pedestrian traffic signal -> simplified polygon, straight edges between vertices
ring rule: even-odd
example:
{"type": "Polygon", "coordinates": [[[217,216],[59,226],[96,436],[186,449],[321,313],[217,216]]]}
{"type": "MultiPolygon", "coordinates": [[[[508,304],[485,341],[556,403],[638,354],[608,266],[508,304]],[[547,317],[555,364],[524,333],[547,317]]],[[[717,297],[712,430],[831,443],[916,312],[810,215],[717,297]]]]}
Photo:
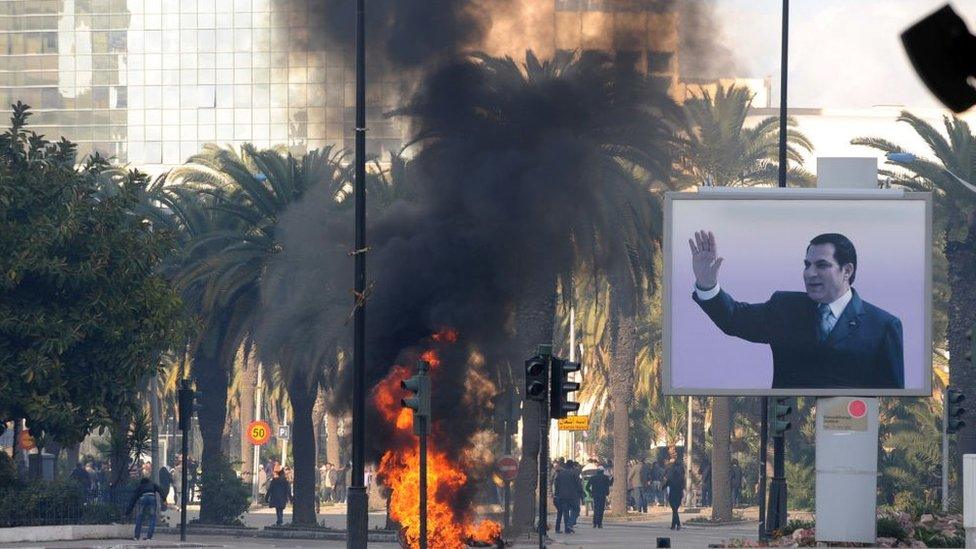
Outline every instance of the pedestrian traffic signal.
{"type": "Polygon", "coordinates": [[[178,411],[179,415],[178,422],[180,430],[185,431],[190,430],[191,426],[192,417],[195,410],[195,394],[188,379],[183,379],[180,383],[180,387],[178,391],[178,411]]]}
{"type": "Polygon", "coordinates": [[[791,427],[791,423],[788,416],[792,413],[792,406],[788,404],[788,399],[784,398],[777,398],[773,407],[773,418],[771,425],[774,436],[783,436],[791,427]]]}
{"type": "Polygon", "coordinates": [[[525,399],[535,401],[545,401],[547,396],[548,378],[547,380],[550,357],[537,355],[525,361],[525,399]]]}
{"type": "Polygon", "coordinates": [[[429,434],[431,409],[430,403],[431,381],[428,374],[429,366],[427,362],[422,360],[418,362],[417,374],[401,382],[401,388],[414,393],[414,396],[401,399],[401,405],[406,408],[410,408],[413,412],[413,422],[415,434],[429,434]]]}
{"type": "Polygon", "coordinates": [[[568,380],[568,375],[573,372],[579,371],[581,367],[579,363],[553,357],[551,365],[551,383],[550,418],[566,418],[569,412],[576,412],[581,404],[569,400],[569,393],[580,390],[580,383],[568,380]]]}
{"type": "Polygon", "coordinates": [[[961,405],[965,399],[965,395],[959,389],[946,388],[944,407],[946,416],[945,429],[946,434],[953,434],[966,425],[960,417],[964,415],[965,410],[961,405]]]}

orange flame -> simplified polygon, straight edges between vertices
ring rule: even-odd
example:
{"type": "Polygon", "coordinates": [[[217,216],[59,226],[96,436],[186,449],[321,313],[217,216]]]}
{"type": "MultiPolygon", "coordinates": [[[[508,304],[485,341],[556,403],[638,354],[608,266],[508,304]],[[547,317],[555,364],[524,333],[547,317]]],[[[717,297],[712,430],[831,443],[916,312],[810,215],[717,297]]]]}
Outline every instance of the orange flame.
{"type": "MultiPolygon", "coordinates": [[[[392,490],[390,497],[390,516],[402,526],[406,544],[411,548],[419,547],[420,532],[419,511],[420,496],[419,483],[419,451],[417,439],[413,432],[413,418],[410,410],[400,406],[400,382],[410,377],[411,371],[397,364],[373,389],[373,405],[387,421],[395,424],[397,430],[388,444],[393,448],[384,454],[379,465],[379,473],[385,485],[392,490]]],[[[459,493],[469,480],[461,465],[453,461],[443,452],[437,449],[437,432],[435,428],[432,432],[427,459],[427,481],[428,547],[440,549],[453,549],[467,546],[468,541],[490,544],[501,537],[501,527],[497,522],[485,520],[475,525],[472,517],[456,505],[459,493]]],[[[437,343],[456,343],[457,331],[449,328],[434,334],[430,341],[437,343]]],[[[433,372],[443,363],[435,349],[428,349],[421,354],[421,358],[429,363],[433,372]]]]}

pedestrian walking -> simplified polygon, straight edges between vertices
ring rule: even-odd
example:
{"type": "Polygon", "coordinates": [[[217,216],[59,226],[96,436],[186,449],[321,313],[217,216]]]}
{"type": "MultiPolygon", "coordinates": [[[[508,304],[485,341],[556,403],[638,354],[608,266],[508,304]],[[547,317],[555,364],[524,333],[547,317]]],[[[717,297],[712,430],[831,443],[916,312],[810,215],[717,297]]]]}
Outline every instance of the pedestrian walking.
{"type": "Polygon", "coordinates": [[[593,502],[593,528],[603,528],[603,518],[607,500],[612,483],[612,479],[605,475],[602,466],[588,479],[586,485],[593,502]]]}
{"type": "Polygon", "coordinates": [[[145,540],[153,538],[157,517],[161,509],[162,501],[161,488],[147,477],[143,477],[135,489],[126,511],[128,517],[138,505],[138,513],[136,517],[133,540],[139,540],[144,520],[148,520],[148,527],[145,540]]]}
{"type": "Polygon", "coordinates": [[[635,510],[639,510],[639,502],[641,486],[640,477],[640,469],[637,460],[630,460],[627,464],[626,474],[628,491],[628,507],[631,507],[635,510]]]}
{"type": "Polygon", "coordinates": [[[174,493],[174,505],[183,505],[184,503],[182,493],[182,473],[184,465],[182,457],[178,455],[177,460],[172,472],[172,481],[174,493]]]}
{"type": "Polygon", "coordinates": [[[663,488],[664,484],[666,467],[664,465],[663,460],[659,459],[654,464],[651,471],[652,487],[652,496],[655,506],[660,506],[664,505],[666,501],[665,492],[663,488]]]}
{"type": "Polygon", "coordinates": [[[334,490],[337,503],[344,503],[346,499],[346,493],[347,479],[349,467],[347,466],[337,467],[335,479],[334,490]]]}
{"type": "Polygon", "coordinates": [[[580,476],[580,470],[572,460],[564,465],[555,479],[553,488],[554,500],[557,510],[555,529],[556,533],[560,533],[561,518],[565,533],[570,534],[575,533],[573,528],[578,517],[581,501],[583,497],[582,484],[580,476]]]}
{"type": "Polygon", "coordinates": [[[269,506],[274,508],[276,513],[276,526],[282,526],[283,522],[283,512],[285,508],[293,499],[292,495],[291,486],[285,476],[284,471],[279,469],[276,473],[268,488],[267,499],[269,506]]]}
{"type": "Polygon", "coordinates": [[[701,465],[699,470],[701,479],[701,506],[708,507],[712,505],[712,470],[710,461],[706,459],[701,465]]]}
{"type": "Polygon", "coordinates": [[[652,496],[652,481],[651,476],[652,468],[651,464],[647,463],[646,458],[640,458],[639,474],[641,485],[638,503],[639,512],[648,513],[648,505],[652,496]]]}
{"type": "Polygon", "coordinates": [[[671,529],[681,530],[680,519],[678,513],[678,508],[682,502],[685,482],[685,477],[684,468],[681,460],[675,457],[665,473],[665,487],[668,493],[667,499],[672,511],[672,516],[671,529]]]}
{"type": "Polygon", "coordinates": [[[322,468],[321,474],[323,485],[323,501],[332,503],[334,501],[333,492],[333,488],[335,479],[334,470],[334,464],[327,462],[322,468]]]}
{"type": "Polygon", "coordinates": [[[743,478],[743,472],[737,459],[733,459],[731,464],[730,475],[732,507],[738,507],[740,496],[743,478]]]}
{"type": "Polygon", "coordinates": [[[164,465],[160,468],[159,475],[159,484],[162,496],[162,503],[165,504],[168,500],[169,493],[173,482],[173,478],[171,470],[164,465]]]}

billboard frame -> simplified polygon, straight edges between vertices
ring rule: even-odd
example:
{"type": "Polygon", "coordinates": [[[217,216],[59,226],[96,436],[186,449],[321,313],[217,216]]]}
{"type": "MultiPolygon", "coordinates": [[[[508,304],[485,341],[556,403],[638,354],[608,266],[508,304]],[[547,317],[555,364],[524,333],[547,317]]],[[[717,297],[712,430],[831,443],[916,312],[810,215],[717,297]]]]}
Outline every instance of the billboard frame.
{"type": "Polygon", "coordinates": [[[913,192],[891,189],[826,189],[804,188],[726,188],[702,187],[696,192],[666,192],[664,197],[663,280],[662,313],[662,394],[672,396],[813,396],[822,397],[845,396],[877,397],[886,396],[911,397],[930,397],[932,390],[932,234],[933,230],[932,217],[933,206],[931,192],[913,192]],[[674,202],[686,200],[767,200],[772,201],[795,200],[873,200],[922,201],[925,205],[925,246],[924,287],[925,317],[923,340],[923,349],[928,349],[923,358],[923,384],[921,388],[903,389],[825,388],[766,388],[762,389],[740,388],[721,389],[673,387],[671,378],[672,356],[671,340],[673,332],[671,313],[672,279],[672,252],[673,229],[672,207],[674,202]]]}

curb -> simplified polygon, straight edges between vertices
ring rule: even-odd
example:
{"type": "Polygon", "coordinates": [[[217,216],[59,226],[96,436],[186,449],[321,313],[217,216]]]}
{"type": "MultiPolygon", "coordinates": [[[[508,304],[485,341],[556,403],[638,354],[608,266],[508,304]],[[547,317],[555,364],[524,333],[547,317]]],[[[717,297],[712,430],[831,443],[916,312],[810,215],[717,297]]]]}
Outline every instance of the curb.
{"type": "MultiPolygon", "coordinates": [[[[345,530],[276,528],[270,529],[246,528],[228,528],[196,526],[192,527],[188,525],[186,534],[210,536],[242,537],[272,539],[300,539],[323,540],[345,540],[347,536],[345,530]]],[[[397,533],[389,530],[369,530],[367,534],[367,540],[371,542],[398,542],[397,533]]],[[[179,535],[180,528],[166,527],[168,528],[156,528],[157,532],[179,535]]]]}

